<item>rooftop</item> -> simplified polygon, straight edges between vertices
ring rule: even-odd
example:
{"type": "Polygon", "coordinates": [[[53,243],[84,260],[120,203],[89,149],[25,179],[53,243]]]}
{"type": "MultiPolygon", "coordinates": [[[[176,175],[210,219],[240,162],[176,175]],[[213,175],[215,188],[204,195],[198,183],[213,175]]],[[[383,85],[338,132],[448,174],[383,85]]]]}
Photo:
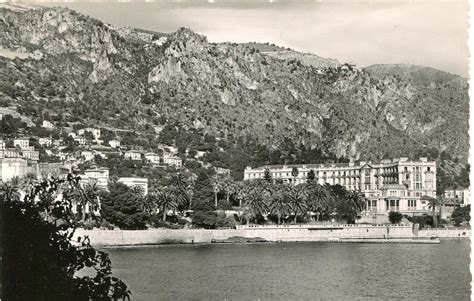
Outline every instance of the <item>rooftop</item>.
{"type": "Polygon", "coordinates": [[[267,168],[271,170],[276,169],[291,169],[295,167],[298,168],[312,169],[325,168],[331,168],[358,167],[362,167],[365,165],[382,165],[393,164],[395,165],[401,162],[435,162],[433,161],[427,161],[426,157],[422,157],[417,160],[409,160],[405,157],[401,158],[385,159],[378,161],[364,161],[362,160],[354,162],[344,163],[322,163],[300,164],[276,165],[269,165],[261,166],[254,169],[265,169],[267,168]]]}

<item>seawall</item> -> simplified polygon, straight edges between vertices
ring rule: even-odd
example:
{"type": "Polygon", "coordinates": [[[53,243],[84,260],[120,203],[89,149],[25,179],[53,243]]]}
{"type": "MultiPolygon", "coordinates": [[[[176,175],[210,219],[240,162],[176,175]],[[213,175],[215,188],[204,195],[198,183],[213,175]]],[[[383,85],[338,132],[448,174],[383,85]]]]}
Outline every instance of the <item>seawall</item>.
{"type": "Polygon", "coordinates": [[[470,229],[442,230],[420,230],[416,236],[411,226],[386,225],[382,226],[359,225],[343,226],[334,225],[323,227],[312,227],[308,226],[302,227],[259,227],[249,228],[216,230],[196,229],[182,229],[178,230],[166,229],[132,230],[89,230],[77,229],[74,238],[88,236],[93,246],[122,246],[145,245],[177,243],[210,243],[214,240],[225,240],[233,237],[256,238],[271,242],[277,242],[281,241],[286,242],[294,241],[301,242],[307,241],[320,242],[331,241],[343,239],[386,239],[429,238],[434,237],[447,238],[470,237],[471,233],[470,229]]]}

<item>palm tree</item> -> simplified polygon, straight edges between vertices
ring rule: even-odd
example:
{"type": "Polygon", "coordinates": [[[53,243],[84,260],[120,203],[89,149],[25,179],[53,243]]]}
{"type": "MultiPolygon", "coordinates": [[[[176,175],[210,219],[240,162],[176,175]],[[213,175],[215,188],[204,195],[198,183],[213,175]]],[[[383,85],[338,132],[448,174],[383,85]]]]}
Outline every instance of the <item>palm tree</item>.
{"type": "Polygon", "coordinates": [[[276,214],[278,219],[278,224],[282,223],[281,222],[281,216],[289,213],[291,209],[291,205],[287,202],[286,197],[285,189],[284,184],[282,187],[278,187],[275,192],[272,196],[271,198],[270,209],[270,213],[276,214]]]}
{"type": "Polygon", "coordinates": [[[441,195],[440,195],[438,196],[437,197],[437,202],[439,206],[439,218],[437,219],[441,220],[442,218],[442,209],[445,203],[446,203],[446,199],[441,195]]]}
{"type": "Polygon", "coordinates": [[[24,192],[27,195],[33,186],[36,180],[36,176],[32,173],[27,173],[24,177],[20,178],[19,181],[18,186],[19,184],[19,190],[24,192]]]}
{"type": "Polygon", "coordinates": [[[236,192],[237,198],[239,201],[239,207],[242,208],[242,204],[246,203],[247,200],[250,196],[252,189],[252,185],[251,187],[252,182],[250,181],[245,181],[238,183],[236,186],[236,192]]]}
{"type": "Polygon", "coordinates": [[[150,218],[154,213],[156,213],[157,206],[156,195],[152,193],[149,193],[141,199],[141,209],[148,214],[150,218]]]}
{"type": "Polygon", "coordinates": [[[316,183],[308,183],[307,186],[308,194],[307,198],[307,202],[309,209],[317,214],[317,220],[318,222],[322,214],[323,208],[327,208],[328,205],[331,200],[331,195],[327,189],[323,186],[316,183]]]}
{"type": "Polygon", "coordinates": [[[13,201],[20,201],[20,193],[18,192],[18,188],[15,184],[17,183],[9,181],[1,184],[0,189],[0,195],[4,200],[13,201]]]}
{"type": "Polygon", "coordinates": [[[263,198],[263,195],[257,190],[253,190],[249,196],[248,197],[245,203],[245,210],[244,210],[247,214],[247,223],[248,225],[251,217],[255,217],[259,215],[262,215],[267,212],[267,206],[263,198]]]}
{"type": "Polygon", "coordinates": [[[187,183],[186,188],[186,193],[189,199],[188,206],[188,208],[191,208],[192,204],[192,199],[194,195],[194,190],[195,186],[196,176],[193,174],[191,174],[187,183]]]}
{"type": "Polygon", "coordinates": [[[217,209],[218,201],[218,193],[220,192],[221,188],[221,183],[217,176],[217,175],[213,178],[212,182],[212,186],[213,186],[215,208],[217,209]]]}
{"type": "Polygon", "coordinates": [[[138,185],[135,185],[130,188],[132,192],[140,197],[142,197],[143,198],[145,194],[145,191],[143,187],[138,185]]]}
{"type": "Polygon", "coordinates": [[[355,220],[358,214],[364,209],[366,201],[364,195],[362,194],[358,191],[351,190],[348,194],[347,201],[348,202],[350,207],[354,213],[352,222],[356,223],[355,222],[355,220]]]}
{"type": "Polygon", "coordinates": [[[432,210],[432,215],[433,221],[435,225],[436,228],[437,226],[437,221],[435,215],[435,211],[438,204],[438,200],[436,198],[432,198],[430,197],[427,205],[428,209],[432,210]]]}
{"type": "Polygon", "coordinates": [[[164,188],[156,192],[156,200],[157,206],[162,213],[163,211],[163,221],[166,221],[166,218],[168,210],[170,210],[174,211],[179,205],[176,199],[176,195],[174,189],[167,187],[164,188]]]}
{"type": "Polygon", "coordinates": [[[95,182],[88,182],[83,185],[83,187],[78,183],[74,190],[73,197],[76,201],[82,208],[82,215],[81,222],[84,223],[86,218],[86,206],[98,205],[98,199],[100,192],[101,194],[102,188],[95,182]]]}
{"type": "Polygon", "coordinates": [[[190,203],[190,196],[192,193],[192,191],[190,191],[190,187],[184,174],[180,172],[174,176],[173,177],[171,181],[171,186],[169,186],[169,189],[171,189],[174,195],[175,200],[178,206],[174,209],[180,209],[182,210],[186,208],[190,203]]]}
{"type": "Polygon", "coordinates": [[[306,202],[307,196],[307,194],[304,185],[296,185],[298,186],[294,186],[288,187],[287,191],[286,196],[289,201],[289,206],[290,204],[291,209],[295,215],[294,220],[295,225],[297,222],[297,217],[299,214],[304,215],[308,212],[307,211],[308,207],[306,202]]]}
{"type": "Polygon", "coordinates": [[[223,183],[223,189],[226,195],[226,201],[229,202],[230,202],[230,197],[236,193],[237,191],[237,186],[235,182],[230,178],[226,178],[223,183]]]}

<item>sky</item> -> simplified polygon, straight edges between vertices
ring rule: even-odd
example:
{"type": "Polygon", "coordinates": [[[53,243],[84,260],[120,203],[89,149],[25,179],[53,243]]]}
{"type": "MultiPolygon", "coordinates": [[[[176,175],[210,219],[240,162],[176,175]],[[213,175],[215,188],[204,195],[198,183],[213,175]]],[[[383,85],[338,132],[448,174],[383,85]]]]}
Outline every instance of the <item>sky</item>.
{"type": "Polygon", "coordinates": [[[181,27],[188,27],[194,31],[206,35],[211,42],[267,42],[305,52],[313,53],[322,57],[335,58],[342,62],[354,63],[360,67],[383,63],[402,63],[428,66],[468,77],[468,2],[463,0],[431,1],[376,1],[372,0],[341,2],[277,1],[251,1],[217,0],[185,2],[171,2],[167,1],[151,2],[120,0],[128,2],[114,2],[48,3],[47,6],[66,6],[80,12],[115,25],[137,27],[162,32],[172,32],[181,27]]]}

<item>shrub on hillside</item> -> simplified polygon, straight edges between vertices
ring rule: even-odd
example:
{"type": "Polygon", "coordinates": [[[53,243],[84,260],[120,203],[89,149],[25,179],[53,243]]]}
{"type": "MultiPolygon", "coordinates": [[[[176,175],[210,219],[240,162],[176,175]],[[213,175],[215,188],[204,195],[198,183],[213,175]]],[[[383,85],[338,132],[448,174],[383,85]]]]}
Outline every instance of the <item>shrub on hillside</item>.
{"type": "Polygon", "coordinates": [[[68,198],[69,194],[59,200],[56,192],[78,184],[79,178],[69,175],[66,180],[45,180],[31,188],[30,193],[25,195],[25,201],[19,201],[19,192],[9,183],[2,183],[0,190],[0,212],[2,212],[2,222],[1,241],[6,243],[2,244],[2,272],[4,276],[2,280],[2,299],[9,300],[124,300],[129,299],[130,292],[122,281],[111,275],[111,263],[107,253],[94,249],[87,237],[78,237],[73,241],[72,233],[77,227],[71,205],[72,201],[68,198]]]}

